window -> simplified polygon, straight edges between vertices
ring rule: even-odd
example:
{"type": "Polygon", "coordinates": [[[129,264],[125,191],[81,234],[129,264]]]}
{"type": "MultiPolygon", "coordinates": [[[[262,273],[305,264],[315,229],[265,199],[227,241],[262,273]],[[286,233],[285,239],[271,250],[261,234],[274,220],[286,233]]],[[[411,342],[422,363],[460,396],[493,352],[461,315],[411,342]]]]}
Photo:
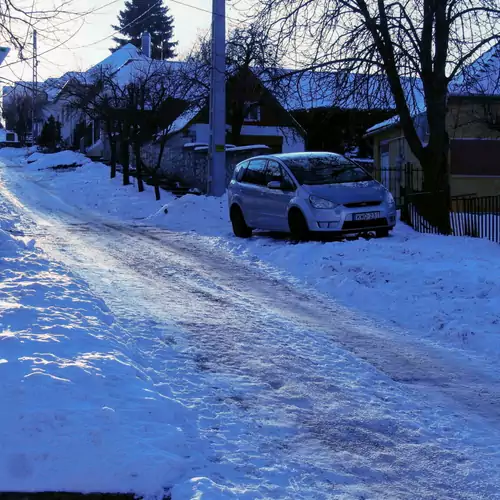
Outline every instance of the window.
{"type": "Polygon", "coordinates": [[[373,179],[365,170],[349,160],[339,155],[333,154],[311,154],[287,159],[286,158],[285,163],[292,172],[299,183],[309,185],[321,185],[360,182],[365,182],[373,179]]]}
{"type": "Polygon", "coordinates": [[[246,167],[247,167],[249,161],[245,161],[240,163],[235,167],[233,178],[238,181],[241,181],[244,175],[246,167]]]}
{"type": "Polygon", "coordinates": [[[278,181],[282,184],[282,188],[284,191],[295,190],[294,183],[288,174],[284,171],[279,163],[275,161],[270,160],[267,167],[266,174],[266,185],[272,181],[278,181]]]}
{"type": "Polygon", "coordinates": [[[260,120],[260,105],[256,102],[248,102],[246,103],[245,104],[246,111],[245,118],[245,122],[259,122],[260,120]]]}
{"type": "Polygon", "coordinates": [[[266,175],[266,184],[272,181],[277,181],[281,182],[283,179],[283,175],[282,170],[280,166],[277,162],[273,161],[269,161],[267,166],[266,175]]]}
{"type": "Polygon", "coordinates": [[[242,182],[258,185],[265,185],[266,177],[266,165],[267,161],[264,159],[256,159],[249,162],[248,167],[247,167],[243,176],[242,182]]]}

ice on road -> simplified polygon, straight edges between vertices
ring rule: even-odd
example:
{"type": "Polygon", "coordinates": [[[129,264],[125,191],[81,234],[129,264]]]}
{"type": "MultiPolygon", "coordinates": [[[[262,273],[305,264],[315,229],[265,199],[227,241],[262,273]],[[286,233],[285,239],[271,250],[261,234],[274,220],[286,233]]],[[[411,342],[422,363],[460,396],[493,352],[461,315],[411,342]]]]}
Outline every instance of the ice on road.
{"type": "MultiPolygon", "coordinates": [[[[447,350],[372,322],[256,260],[249,262],[203,244],[195,235],[176,233],[150,226],[109,221],[74,209],[46,190],[16,174],[9,174],[0,190],[0,194],[20,215],[20,230],[25,238],[33,238],[46,255],[75,272],[106,305],[117,324],[127,335],[126,345],[137,365],[157,391],[185,408],[172,418],[193,453],[179,465],[180,453],[175,456],[177,476],[159,473],[174,460],[162,436],[148,438],[148,450],[140,459],[153,461],[158,468],[155,479],[177,499],[194,498],[492,499],[499,498],[500,402],[499,377],[492,371],[485,372],[473,356],[447,350]]],[[[109,489],[119,490],[123,486],[110,480],[109,489]]],[[[91,476],[87,476],[89,490],[93,490],[91,476]]],[[[80,463],[84,475],[89,464],[80,463]]],[[[78,437],[72,441],[77,451],[78,437]]],[[[129,388],[122,388],[125,399],[129,388]]]]}

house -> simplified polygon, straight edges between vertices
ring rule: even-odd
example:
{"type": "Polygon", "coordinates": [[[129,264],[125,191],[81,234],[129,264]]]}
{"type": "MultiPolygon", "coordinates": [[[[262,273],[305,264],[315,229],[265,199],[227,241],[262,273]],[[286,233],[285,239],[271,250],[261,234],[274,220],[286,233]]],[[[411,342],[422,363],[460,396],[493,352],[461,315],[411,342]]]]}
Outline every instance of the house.
{"type": "MultiPolygon", "coordinates": [[[[228,81],[227,86],[226,123],[226,143],[241,146],[258,144],[267,146],[272,153],[280,153],[301,152],[305,150],[305,134],[302,128],[288,110],[284,108],[277,98],[263,85],[253,73],[249,71],[228,81]],[[234,118],[236,103],[240,101],[243,109],[241,119],[234,118]],[[242,81],[245,88],[240,87],[242,81]],[[235,79],[241,79],[238,83],[235,79]]],[[[197,109],[189,109],[175,120],[169,133],[169,144],[202,143],[209,143],[209,114],[208,105],[204,105],[197,109]]]]}
{"type": "MultiPolygon", "coordinates": [[[[249,157],[264,153],[300,152],[305,150],[305,133],[300,125],[250,70],[247,74],[240,74],[228,80],[226,92],[227,101],[226,110],[226,172],[228,181],[236,164],[249,157]]],[[[169,125],[164,140],[164,151],[160,165],[160,171],[165,176],[178,179],[189,185],[203,190],[207,184],[208,172],[207,165],[208,145],[210,141],[209,112],[208,105],[205,100],[197,101],[195,96],[190,96],[191,91],[196,93],[200,90],[196,87],[188,91],[186,96],[178,96],[191,102],[169,125]]],[[[142,160],[147,167],[153,168],[157,165],[161,144],[157,139],[142,149],[142,160]]],[[[182,63],[176,63],[177,70],[183,71],[182,63]]]]}
{"type": "MultiPolygon", "coordinates": [[[[500,43],[482,55],[473,63],[454,81],[450,84],[448,99],[447,128],[450,140],[449,162],[450,172],[450,183],[452,195],[469,194],[492,195],[500,193],[500,43]]],[[[397,115],[368,129],[365,136],[372,138],[374,146],[375,171],[381,171],[381,178],[393,191],[399,189],[395,184],[404,185],[404,175],[394,176],[394,172],[402,172],[403,165],[410,164],[418,169],[420,166],[405,139],[397,115]]],[[[423,106],[414,115],[414,122],[420,139],[424,145],[429,140],[425,107],[423,106]]]]}
{"type": "Polygon", "coordinates": [[[84,72],[68,72],[61,77],[47,80],[45,84],[47,95],[47,101],[43,108],[43,117],[46,121],[51,115],[61,123],[61,139],[68,145],[79,148],[82,141],[85,148],[91,148],[97,143],[101,141],[101,126],[99,122],[91,119],[84,112],[73,105],[75,88],[87,85],[93,81],[93,77],[103,72],[116,72],[122,67],[131,61],[140,60],[144,57],[138,49],[132,44],[126,44],[99,63],[84,72]]]}

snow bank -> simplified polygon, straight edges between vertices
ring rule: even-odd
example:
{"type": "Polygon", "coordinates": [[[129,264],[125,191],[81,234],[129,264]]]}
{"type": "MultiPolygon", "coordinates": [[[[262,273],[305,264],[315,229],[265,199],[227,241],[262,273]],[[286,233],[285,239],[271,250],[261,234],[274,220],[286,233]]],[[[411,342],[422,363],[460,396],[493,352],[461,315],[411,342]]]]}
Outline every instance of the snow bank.
{"type": "Polygon", "coordinates": [[[15,164],[19,164],[19,162],[24,162],[26,157],[35,152],[37,148],[35,147],[25,148],[21,148],[5,147],[0,149],[0,156],[2,159],[2,163],[8,166],[15,164]]]}
{"type": "Polygon", "coordinates": [[[162,201],[156,201],[153,187],[146,185],[144,193],[138,193],[136,178],[130,177],[131,184],[122,186],[122,176],[119,172],[114,180],[110,178],[110,167],[104,164],[91,161],[79,153],[65,152],[70,154],[61,155],[56,161],[49,157],[55,156],[36,153],[29,158],[35,160],[26,170],[26,175],[41,185],[48,188],[73,207],[94,211],[96,216],[104,215],[129,220],[142,220],[162,208],[165,203],[174,199],[173,195],[161,190],[162,201]],[[70,171],[53,169],[48,166],[63,161],[84,161],[81,167],[70,171]],[[46,166],[40,170],[38,165],[46,166]]]}
{"type": "Polygon", "coordinates": [[[71,151],[63,151],[51,154],[34,153],[27,158],[28,169],[39,170],[62,167],[82,166],[92,161],[89,158],[80,153],[71,151]]]}
{"type": "MultiPolygon", "coordinates": [[[[8,234],[5,229],[15,231],[17,215],[0,199],[0,399],[0,483],[2,491],[27,491],[134,492],[140,495],[164,495],[165,490],[192,477],[193,460],[201,467],[204,460],[199,456],[202,445],[189,443],[189,436],[195,435],[190,426],[196,421],[188,408],[172,398],[172,390],[167,383],[158,388],[152,381],[133,338],[116,322],[104,303],[93,295],[82,281],[76,278],[61,265],[48,260],[39,251],[8,234]]],[[[167,344],[163,347],[166,358],[173,359],[172,349],[167,344]]]]}
{"type": "Polygon", "coordinates": [[[312,242],[294,245],[286,239],[257,233],[249,240],[237,240],[232,234],[226,198],[214,198],[187,195],[168,204],[151,219],[154,223],[175,231],[190,231],[207,237],[207,243],[253,259],[257,258],[302,280],[339,300],[346,305],[408,330],[418,336],[464,348],[472,349],[496,357],[500,357],[500,266],[500,246],[485,240],[420,234],[400,223],[390,238],[333,242],[312,242]]]}

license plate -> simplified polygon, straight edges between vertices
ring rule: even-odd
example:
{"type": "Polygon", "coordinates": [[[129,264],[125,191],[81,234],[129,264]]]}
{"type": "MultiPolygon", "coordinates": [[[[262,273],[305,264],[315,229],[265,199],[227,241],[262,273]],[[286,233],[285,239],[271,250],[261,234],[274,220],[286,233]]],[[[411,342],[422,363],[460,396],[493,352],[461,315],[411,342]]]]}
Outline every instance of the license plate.
{"type": "Polygon", "coordinates": [[[354,220],[357,221],[363,221],[372,220],[380,218],[380,212],[367,212],[365,213],[358,213],[354,214],[354,220]]]}

